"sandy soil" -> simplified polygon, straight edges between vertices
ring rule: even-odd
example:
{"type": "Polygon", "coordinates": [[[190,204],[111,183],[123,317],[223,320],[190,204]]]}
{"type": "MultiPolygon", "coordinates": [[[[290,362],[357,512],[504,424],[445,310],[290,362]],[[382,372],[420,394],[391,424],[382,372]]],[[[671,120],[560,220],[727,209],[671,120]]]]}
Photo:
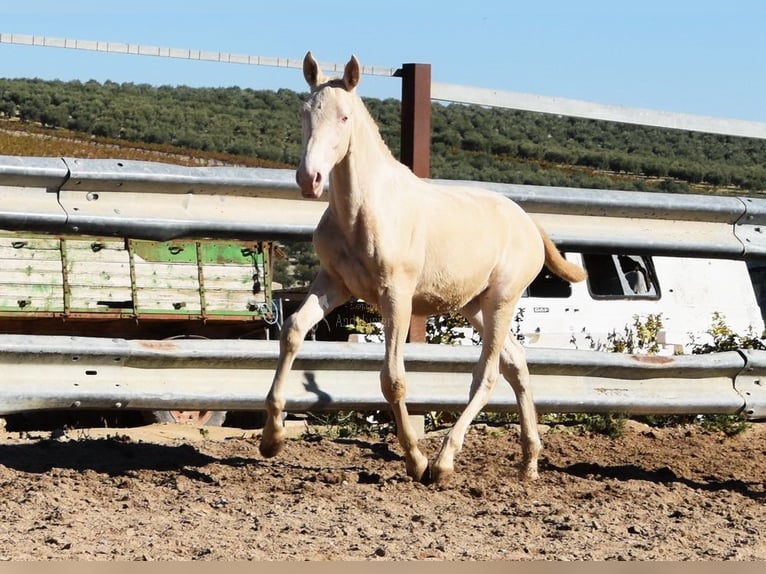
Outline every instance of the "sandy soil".
{"type": "MultiPolygon", "coordinates": [[[[601,559],[609,560],[766,559],[766,425],[758,424],[734,438],[693,427],[655,429],[632,423],[623,437],[615,439],[589,434],[577,427],[547,431],[540,480],[531,484],[518,484],[514,466],[519,457],[518,436],[513,428],[472,427],[450,486],[439,491],[408,480],[394,437],[333,439],[314,434],[290,440],[280,458],[265,460],[258,455],[258,431],[223,428],[205,429],[155,425],[125,429],[83,429],[66,432],[0,432],[0,560],[388,560],[601,559]]],[[[433,455],[441,438],[434,432],[423,440],[424,450],[433,455]]]]}

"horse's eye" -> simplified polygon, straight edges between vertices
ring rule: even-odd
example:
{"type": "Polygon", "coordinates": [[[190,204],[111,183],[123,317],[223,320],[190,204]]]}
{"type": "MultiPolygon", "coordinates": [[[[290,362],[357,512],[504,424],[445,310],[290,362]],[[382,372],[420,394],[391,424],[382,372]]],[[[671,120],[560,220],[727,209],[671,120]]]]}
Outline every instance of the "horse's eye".
{"type": "Polygon", "coordinates": [[[346,123],[348,120],[349,119],[348,115],[342,115],[340,118],[341,123],[346,123]]]}

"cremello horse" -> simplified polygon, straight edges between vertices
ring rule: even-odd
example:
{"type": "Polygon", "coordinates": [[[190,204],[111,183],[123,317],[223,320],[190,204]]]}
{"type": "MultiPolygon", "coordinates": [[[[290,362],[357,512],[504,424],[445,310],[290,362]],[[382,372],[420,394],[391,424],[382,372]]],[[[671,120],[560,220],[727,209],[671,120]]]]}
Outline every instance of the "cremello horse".
{"type": "Polygon", "coordinates": [[[307,332],[333,309],[355,296],[378,306],[382,316],[385,336],[385,359],[380,376],[382,391],[393,412],[408,474],[416,480],[444,483],[453,472],[455,454],[461,449],[468,426],[488,401],[500,371],[515,391],[520,415],[523,458],[520,473],[522,479],[537,478],[537,460],[541,448],[524,349],[508,331],[518,298],[544,265],[569,282],[584,280],[585,272],[565,260],[541,228],[515,203],[496,193],[471,187],[438,186],[420,179],[393,157],[355,89],[360,81],[360,64],[353,55],[347,64],[342,78],[325,78],[309,51],[303,62],[303,74],[312,91],[301,109],[304,148],[296,178],[304,198],[319,198],[329,177],[329,203],[312,238],[322,266],[299,310],[285,321],[280,341],[280,356],[266,405],[267,418],[260,445],[263,457],[278,455],[286,439],[281,417],[284,406],[284,382],[307,332]],[[483,337],[480,360],[474,370],[469,402],[445,440],[432,466],[421,452],[405,404],[405,368],[403,352],[412,314],[429,315],[458,309],[483,337]]]}

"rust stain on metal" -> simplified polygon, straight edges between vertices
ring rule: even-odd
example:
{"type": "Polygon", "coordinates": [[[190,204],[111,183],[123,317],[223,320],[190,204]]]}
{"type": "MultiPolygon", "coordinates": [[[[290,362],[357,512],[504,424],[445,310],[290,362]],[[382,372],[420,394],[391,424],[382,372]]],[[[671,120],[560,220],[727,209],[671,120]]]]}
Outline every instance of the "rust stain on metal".
{"type": "Polygon", "coordinates": [[[613,388],[601,387],[597,387],[593,389],[597,393],[605,395],[624,396],[630,391],[626,388],[613,388]]]}
{"type": "Polygon", "coordinates": [[[668,364],[674,361],[673,357],[652,355],[652,356],[637,355],[633,355],[632,358],[636,362],[644,364],[668,364]]]}
{"type": "Polygon", "coordinates": [[[137,341],[140,346],[148,349],[162,351],[170,351],[175,350],[179,347],[174,342],[165,340],[161,341],[141,340],[137,341]]]}

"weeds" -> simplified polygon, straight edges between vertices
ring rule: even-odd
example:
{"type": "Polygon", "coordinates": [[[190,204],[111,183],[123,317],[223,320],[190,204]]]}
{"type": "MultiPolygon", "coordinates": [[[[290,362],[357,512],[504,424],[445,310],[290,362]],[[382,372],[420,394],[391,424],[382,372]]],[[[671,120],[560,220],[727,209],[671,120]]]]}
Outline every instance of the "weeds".
{"type": "Polygon", "coordinates": [[[395,426],[388,415],[379,411],[370,412],[360,411],[336,411],[338,412],[315,413],[307,413],[309,427],[322,427],[323,431],[319,433],[314,431],[310,434],[321,434],[334,438],[347,438],[355,436],[374,436],[381,438],[391,433],[395,433],[395,426]]]}
{"type": "Polygon", "coordinates": [[[660,352],[661,346],[658,341],[658,335],[663,326],[662,313],[657,314],[649,314],[643,322],[639,316],[635,314],[632,326],[625,325],[622,335],[614,331],[608,336],[607,352],[654,355],[660,352]]]}
{"type": "Polygon", "coordinates": [[[726,322],[725,317],[720,313],[717,312],[713,314],[711,327],[707,330],[707,334],[712,338],[712,342],[702,343],[697,343],[691,334],[692,354],[702,354],[743,349],[766,350],[766,340],[765,342],[762,334],[759,338],[750,327],[744,335],[734,333],[726,322]]]}
{"type": "Polygon", "coordinates": [[[619,413],[594,414],[574,413],[552,413],[540,417],[540,422],[550,425],[577,426],[590,433],[608,436],[612,438],[618,438],[624,435],[626,423],[629,418],[627,414],[619,413]]]}

